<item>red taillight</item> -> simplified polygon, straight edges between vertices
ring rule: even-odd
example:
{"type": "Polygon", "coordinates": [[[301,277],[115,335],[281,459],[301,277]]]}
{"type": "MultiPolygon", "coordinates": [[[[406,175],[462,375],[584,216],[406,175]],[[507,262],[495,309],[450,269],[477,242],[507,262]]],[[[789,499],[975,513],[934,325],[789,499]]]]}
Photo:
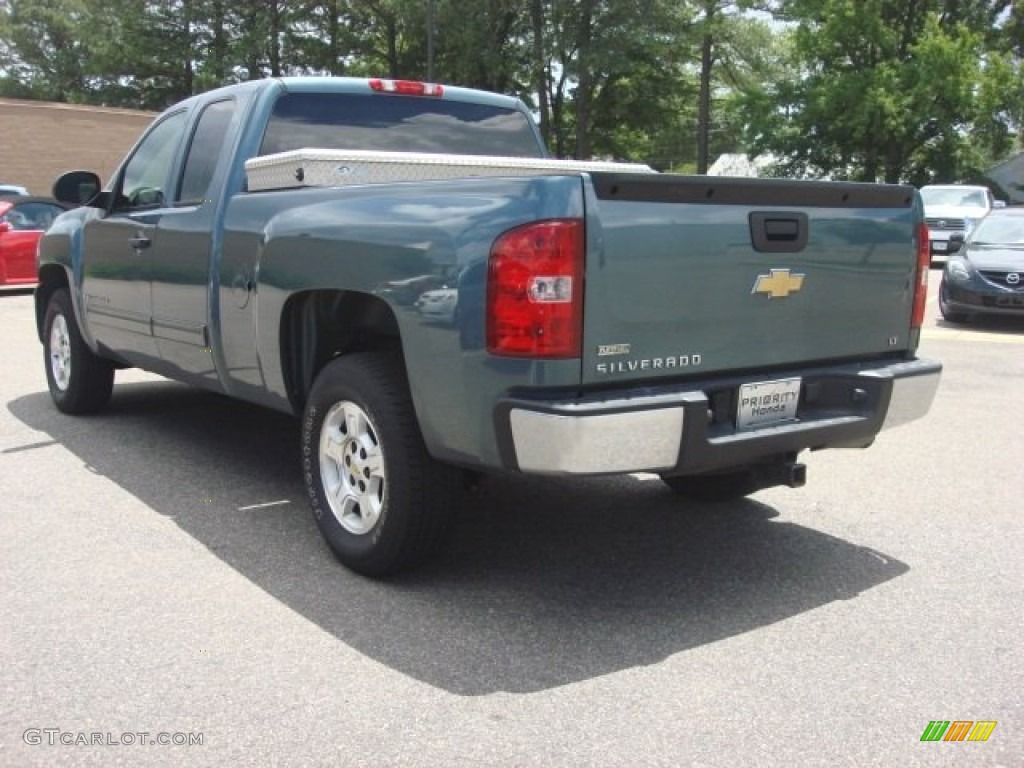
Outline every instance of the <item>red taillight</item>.
{"type": "Polygon", "coordinates": [[[515,228],[501,235],[491,247],[487,291],[487,350],[496,355],[522,357],[570,358],[581,357],[582,332],[584,229],[582,219],[544,221],[515,228]]]}
{"type": "Polygon", "coordinates": [[[416,81],[383,79],[369,79],[369,87],[376,92],[406,95],[429,96],[439,97],[443,95],[443,86],[438,84],[420,82],[416,81]]]}
{"type": "Polygon", "coordinates": [[[931,256],[930,251],[929,233],[925,223],[920,221],[917,231],[917,269],[915,277],[915,287],[911,325],[911,329],[918,329],[923,325],[927,295],[928,276],[930,267],[931,256]]]}

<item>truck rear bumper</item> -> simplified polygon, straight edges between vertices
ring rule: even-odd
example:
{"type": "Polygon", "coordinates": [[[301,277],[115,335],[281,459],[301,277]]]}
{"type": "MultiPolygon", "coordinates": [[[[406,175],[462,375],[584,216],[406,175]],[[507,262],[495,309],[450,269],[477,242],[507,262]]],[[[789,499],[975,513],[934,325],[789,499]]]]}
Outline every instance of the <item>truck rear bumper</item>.
{"type": "Polygon", "coordinates": [[[622,390],[574,399],[542,399],[508,398],[501,401],[494,412],[503,466],[522,472],[553,475],[600,474],[647,471],[669,474],[691,474],[747,465],[772,456],[830,447],[868,447],[880,431],[923,417],[931,407],[939,382],[942,365],[929,359],[871,365],[856,365],[786,372],[784,378],[801,377],[801,390],[796,420],[745,430],[735,428],[736,393],[741,384],[758,381],[752,377],[704,381],[682,386],[622,390]]]}

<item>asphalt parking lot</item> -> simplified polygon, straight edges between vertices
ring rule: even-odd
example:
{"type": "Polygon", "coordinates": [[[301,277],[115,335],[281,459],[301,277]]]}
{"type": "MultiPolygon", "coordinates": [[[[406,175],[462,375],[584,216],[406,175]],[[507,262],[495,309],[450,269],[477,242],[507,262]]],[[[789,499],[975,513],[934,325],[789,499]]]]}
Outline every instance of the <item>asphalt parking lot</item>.
{"type": "Polygon", "coordinates": [[[681,503],[650,475],[580,481],[492,477],[467,499],[454,540],[437,563],[387,584],[362,579],[334,563],[305,506],[297,456],[297,421],[135,371],[122,372],[109,411],[90,419],[61,416],[49,403],[28,293],[0,293],[0,483],[1,488],[0,765],[593,766],[1021,766],[1024,753],[1022,482],[1024,478],[1024,321],[953,327],[936,318],[932,299],[920,353],[946,365],[937,401],[927,419],[884,434],[870,450],[810,454],[806,488],[766,490],[744,501],[716,507],[681,503]],[[997,721],[987,742],[921,742],[921,735],[932,721],[997,721]]]}

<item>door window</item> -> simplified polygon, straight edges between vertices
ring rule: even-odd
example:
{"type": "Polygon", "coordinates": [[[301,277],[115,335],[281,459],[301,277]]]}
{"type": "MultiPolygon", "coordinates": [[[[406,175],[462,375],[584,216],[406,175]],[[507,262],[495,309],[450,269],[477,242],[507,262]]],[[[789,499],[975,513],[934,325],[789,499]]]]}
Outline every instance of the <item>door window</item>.
{"type": "Polygon", "coordinates": [[[182,111],[171,115],[154,127],[144,139],[126,165],[121,182],[121,193],[118,208],[162,207],[165,203],[166,189],[172,164],[185,124],[186,113],[182,111]]]}
{"type": "Polygon", "coordinates": [[[178,198],[179,202],[198,203],[209,199],[210,187],[223,147],[227,133],[235,108],[235,103],[232,99],[210,103],[203,111],[193,135],[184,166],[178,198]]]}

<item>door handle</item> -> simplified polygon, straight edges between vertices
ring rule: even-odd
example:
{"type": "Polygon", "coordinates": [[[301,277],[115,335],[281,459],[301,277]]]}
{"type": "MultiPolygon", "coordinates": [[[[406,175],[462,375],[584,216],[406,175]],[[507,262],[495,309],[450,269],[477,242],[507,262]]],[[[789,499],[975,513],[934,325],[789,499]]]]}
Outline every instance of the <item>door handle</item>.
{"type": "Polygon", "coordinates": [[[151,239],[143,235],[138,235],[129,239],[129,241],[135,251],[147,248],[151,245],[151,239]]]}
{"type": "Polygon", "coordinates": [[[800,212],[782,211],[778,212],[768,211],[758,211],[749,213],[749,222],[752,246],[757,252],[776,253],[798,253],[806,248],[809,232],[809,224],[807,214],[800,212]]]}

